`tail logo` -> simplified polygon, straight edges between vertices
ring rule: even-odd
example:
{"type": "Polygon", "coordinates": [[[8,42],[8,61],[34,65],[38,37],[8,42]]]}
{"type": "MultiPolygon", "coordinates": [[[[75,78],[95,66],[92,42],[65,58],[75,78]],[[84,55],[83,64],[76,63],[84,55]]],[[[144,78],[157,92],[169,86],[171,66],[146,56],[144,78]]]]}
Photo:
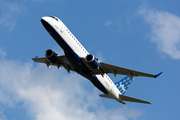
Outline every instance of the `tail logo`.
{"type": "Polygon", "coordinates": [[[124,85],[120,84],[120,86],[124,92],[126,91],[124,87],[124,85]]]}
{"type": "Polygon", "coordinates": [[[126,94],[125,93],[129,86],[132,81],[131,77],[129,76],[127,76],[121,80],[120,81],[115,83],[116,86],[122,94],[126,94]]]}

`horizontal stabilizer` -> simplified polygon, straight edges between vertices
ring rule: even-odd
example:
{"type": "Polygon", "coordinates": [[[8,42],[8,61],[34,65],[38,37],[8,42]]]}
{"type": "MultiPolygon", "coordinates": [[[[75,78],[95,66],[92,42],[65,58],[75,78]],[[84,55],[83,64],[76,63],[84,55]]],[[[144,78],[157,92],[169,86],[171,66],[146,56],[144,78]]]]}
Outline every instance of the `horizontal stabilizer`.
{"type": "Polygon", "coordinates": [[[123,95],[119,95],[120,98],[125,101],[134,102],[143,103],[148,104],[152,104],[150,102],[142,100],[135,98],[123,95]]]}
{"type": "Polygon", "coordinates": [[[111,97],[106,94],[101,94],[98,96],[102,97],[112,99],[111,97]]]}

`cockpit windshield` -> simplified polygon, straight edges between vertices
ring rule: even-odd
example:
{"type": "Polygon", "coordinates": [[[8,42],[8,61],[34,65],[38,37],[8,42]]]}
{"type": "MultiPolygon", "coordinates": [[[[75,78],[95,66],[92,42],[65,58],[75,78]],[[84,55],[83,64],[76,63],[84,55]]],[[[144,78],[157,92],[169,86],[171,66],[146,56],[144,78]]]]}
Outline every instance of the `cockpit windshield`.
{"type": "Polygon", "coordinates": [[[48,16],[56,20],[57,22],[58,20],[59,19],[53,16],[48,16]]]}

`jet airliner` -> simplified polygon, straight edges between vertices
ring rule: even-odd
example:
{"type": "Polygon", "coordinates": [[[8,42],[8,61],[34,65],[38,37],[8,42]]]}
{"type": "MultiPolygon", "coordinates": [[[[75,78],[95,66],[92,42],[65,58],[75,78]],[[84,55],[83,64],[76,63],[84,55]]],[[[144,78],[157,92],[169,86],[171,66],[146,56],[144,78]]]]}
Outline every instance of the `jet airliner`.
{"type": "Polygon", "coordinates": [[[65,25],[60,19],[54,16],[46,16],[41,18],[41,22],[44,27],[57,43],[63,50],[65,55],[61,56],[60,56],[54,51],[50,49],[48,49],[45,53],[45,57],[39,58],[38,57],[32,58],[33,61],[46,64],[49,69],[50,65],[55,66],[59,69],[61,68],[59,67],[64,67],[68,72],[73,71],[81,75],[91,81],[91,83],[101,91],[104,93],[99,95],[101,97],[113,99],[123,104],[126,104],[126,101],[142,103],[151,104],[150,102],[131,97],[124,95],[134,77],[142,76],[147,77],[157,78],[162,72],[158,74],[150,74],[133,70],[112,65],[99,61],[98,58],[88,52],[78,40],[65,25]],[[114,74],[117,78],[117,74],[126,75],[123,79],[118,82],[113,82],[107,74],[109,73],[114,74]]]}

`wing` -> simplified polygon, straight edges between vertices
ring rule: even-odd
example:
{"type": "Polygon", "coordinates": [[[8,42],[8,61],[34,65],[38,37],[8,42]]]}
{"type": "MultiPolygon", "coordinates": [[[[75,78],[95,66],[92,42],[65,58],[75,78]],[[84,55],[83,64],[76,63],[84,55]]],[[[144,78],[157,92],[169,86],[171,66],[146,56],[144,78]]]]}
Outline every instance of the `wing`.
{"type": "Polygon", "coordinates": [[[99,64],[99,69],[92,69],[86,62],[84,58],[81,58],[84,63],[89,69],[93,75],[101,74],[102,75],[105,73],[112,73],[116,76],[118,75],[116,74],[129,75],[132,79],[134,75],[135,76],[138,76],[151,77],[155,78],[159,76],[161,73],[162,75],[162,72],[158,74],[155,75],[153,74],[146,73],[133,70],[121,67],[116,66],[101,62],[99,64]]]}
{"type": "Polygon", "coordinates": [[[32,58],[32,59],[34,62],[45,63],[49,69],[50,65],[57,66],[59,70],[61,66],[65,68],[69,73],[71,71],[69,70],[75,71],[70,63],[66,58],[65,56],[58,56],[58,62],[56,63],[50,63],[45,57],[41,58],[32,58]]]}
{"type": "Polygon", "coordinates": [[[116,77],[116,74],[128,75],[132,77],[133,76],[138,76],[151,77],[155,78],[159,76],[162,72],[156,75],[142,72],[137,71],[121,67],[119,67],[112,65],[101,62],[100,61],[100,65],[102,69],[103,70],[107,73],[113,73],[116,77]]]}

